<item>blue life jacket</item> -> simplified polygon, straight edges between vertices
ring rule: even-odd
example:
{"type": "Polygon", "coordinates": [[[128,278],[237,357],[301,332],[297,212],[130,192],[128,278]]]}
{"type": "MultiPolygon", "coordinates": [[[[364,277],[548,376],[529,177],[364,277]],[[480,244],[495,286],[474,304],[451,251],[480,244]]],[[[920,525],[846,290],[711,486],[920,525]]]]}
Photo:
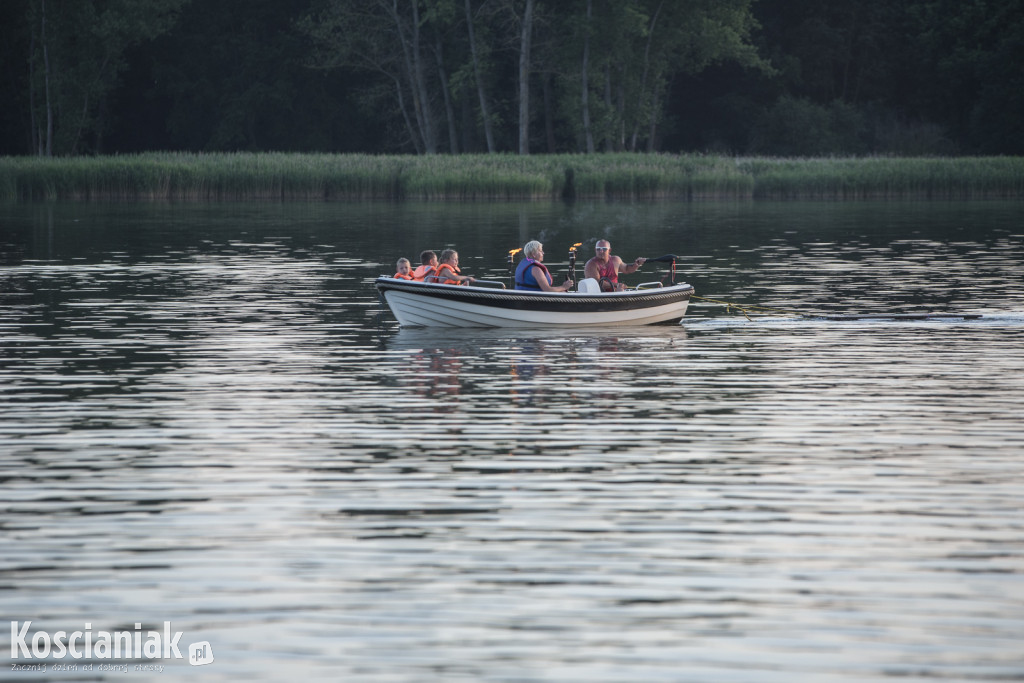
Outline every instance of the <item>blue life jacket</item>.
{"type": "Polygon", "coordinates": [[[520,263],[517,268],[515,276],[516,290],[529,290],[542,291],[534,276],[532,266],[536,265],[541,268],[547,279],[549,286],[552,281],[551,275],[544,264],[538,261],[528,258],[524,258],[520,263]]]}

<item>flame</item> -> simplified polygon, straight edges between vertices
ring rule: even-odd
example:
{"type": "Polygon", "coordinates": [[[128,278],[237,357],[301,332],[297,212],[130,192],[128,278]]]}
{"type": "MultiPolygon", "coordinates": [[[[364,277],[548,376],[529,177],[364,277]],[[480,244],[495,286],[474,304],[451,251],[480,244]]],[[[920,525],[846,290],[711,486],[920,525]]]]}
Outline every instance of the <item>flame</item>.
{"type": "Polygon", "coordinates": [[[570,252],[574,252],[576,251],[578,247],[582,246],[582,243],[576,243],[570,248],[570,252]]]}
{"type": "Polygon", "coordinates": [[[513,256],[523,250],[520,248],[515,248],[517,249],[509,250],[509,253],[508,251],[509,256],[513,256]]]}

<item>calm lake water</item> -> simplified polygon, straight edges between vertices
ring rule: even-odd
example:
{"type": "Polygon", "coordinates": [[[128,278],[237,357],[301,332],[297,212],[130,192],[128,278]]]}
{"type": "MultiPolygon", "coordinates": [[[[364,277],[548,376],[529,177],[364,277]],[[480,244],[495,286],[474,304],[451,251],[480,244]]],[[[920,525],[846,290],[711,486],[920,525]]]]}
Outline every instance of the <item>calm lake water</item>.
{"type": "Polygon", "coordinates": [[[132,679],[407,681],[1024,681],[1024,203],[709,203],[634,204],[41,205],[0,207],[0,679],[124,680],[123,665],[132,679]],[[458,247],[465,273],[506,278],[506,250],[540,237],[556,273],[575,241],[587,257],[600,236],[625,258],[677,253],[682,276],[706,298],[772,308],[747,317],[716,302],[695,301],[682,325],[580,332],[401,330],[377,300],[371,281],[424,248],[458,247]],[[12,672],[10,621],[32,621],[29,633],[145,629],[182,631],[180,647],[206,640],[216,660],[200,669],[172,660],[46,660],[78,666],[78,671],[12,672]],[[828,320],[823,314],[978,313],[982,318],[828,320]],[[167,666],[162,675],[134,671],[139,663],[167,666]]]}

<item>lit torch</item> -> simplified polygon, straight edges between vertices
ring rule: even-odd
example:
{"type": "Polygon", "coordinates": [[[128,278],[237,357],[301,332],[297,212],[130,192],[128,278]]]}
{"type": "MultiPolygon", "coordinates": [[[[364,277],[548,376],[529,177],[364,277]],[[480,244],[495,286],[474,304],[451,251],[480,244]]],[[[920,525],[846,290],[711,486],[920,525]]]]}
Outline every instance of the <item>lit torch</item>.
{"type": "Polygon", "coordinates": [[[569,249],[569,262],[570,278],[573,282],[574,289],[577,288],[575,272],[575,267],[577,252],[577,248],[583,244],[581,243],[576,243],[569,249]]]}
{"type": "Polygon", "coordinates": [[[511,288],[515,288],[514,269],[514,258],[516,254],[523,250],[520,247],[515,249],[509,250],[508,255],[508,265],[511,288]]]}

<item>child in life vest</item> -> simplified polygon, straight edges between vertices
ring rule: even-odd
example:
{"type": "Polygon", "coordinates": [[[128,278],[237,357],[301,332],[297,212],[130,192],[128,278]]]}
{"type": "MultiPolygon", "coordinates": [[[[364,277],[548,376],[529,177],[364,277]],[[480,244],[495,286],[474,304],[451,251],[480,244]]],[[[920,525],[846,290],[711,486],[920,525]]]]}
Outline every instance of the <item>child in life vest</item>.
{"type": "Polygon", "coordinates": [[[396,272],[393,277],[399,279],[412,280],[413,276],[411,270],[411,262],[405,257],[398,259],[396,266],[396,272]]]}
{"type": "Polygon", "coordinates": [[[412,273],[413,279],[417,281],[427,281],[432,282],[438,266],[438,260],[436,254],[431,250],[424,250],[420,256],[422,265],[418,266],[412,273]]]}
{"type": "Polygon", "coordinates": [[[464,285],[475,282],[475,278],[462,275],[458,266],[459,260],[458,252],[452,249],[447,249],[442,252],[440,260],[440,264],[437,269],[435,281],[445,284],[464,285]]]}

